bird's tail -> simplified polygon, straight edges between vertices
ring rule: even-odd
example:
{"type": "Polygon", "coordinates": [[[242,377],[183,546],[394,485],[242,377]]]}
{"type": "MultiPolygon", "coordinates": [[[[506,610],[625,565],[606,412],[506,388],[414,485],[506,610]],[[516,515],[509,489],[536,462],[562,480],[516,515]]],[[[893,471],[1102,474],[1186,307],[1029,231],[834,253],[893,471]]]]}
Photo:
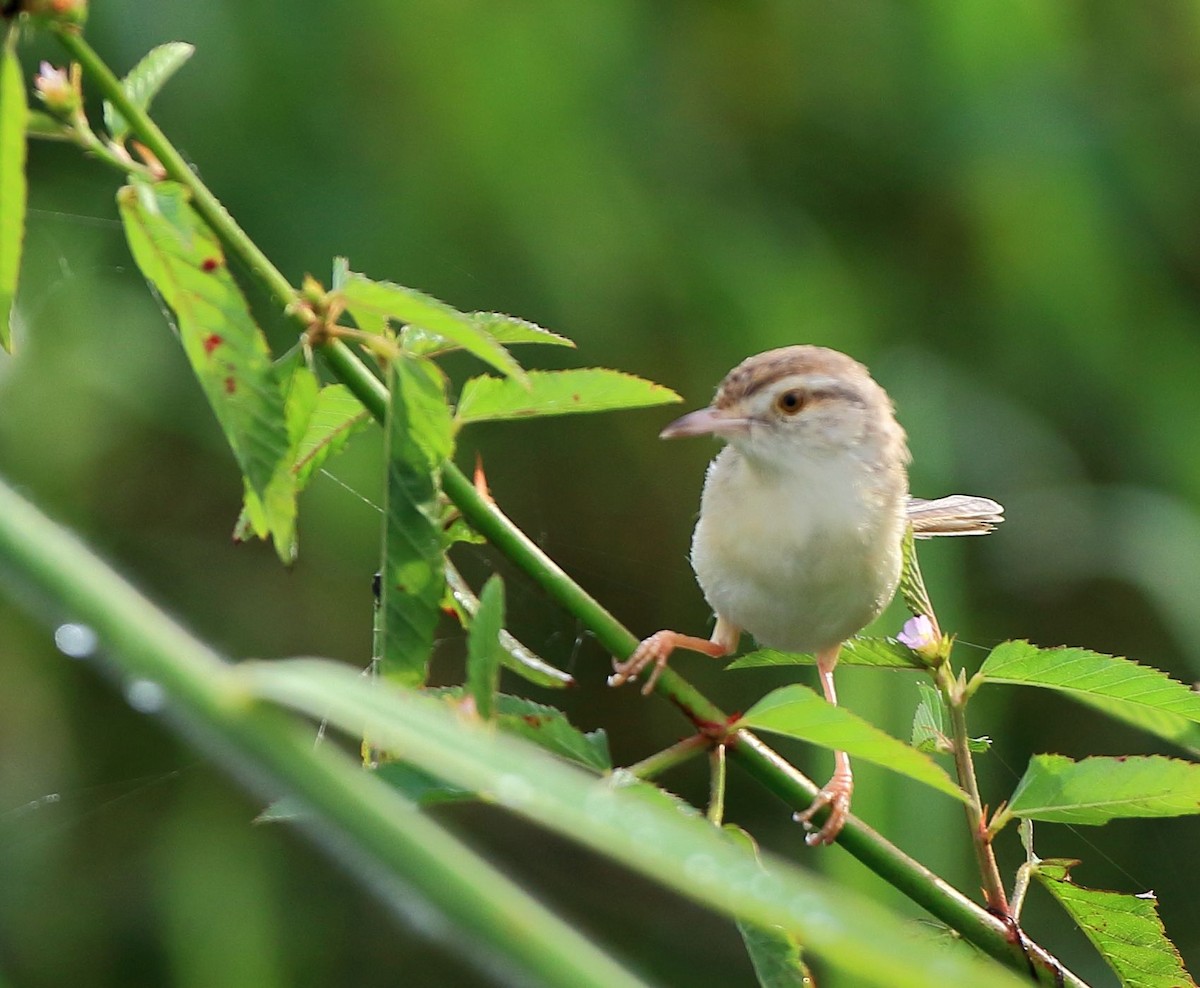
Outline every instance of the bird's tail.
{"type": "Polygon", "coordinates": [[[907,512],[916,538],[928,538],[936,536],[980,535],[993,531],[1003,520],[1003,507],[995,501],[985,497],[970,495],[950,495],[941,498],[930,500],[915,497],[908,498],[907,512]]]}

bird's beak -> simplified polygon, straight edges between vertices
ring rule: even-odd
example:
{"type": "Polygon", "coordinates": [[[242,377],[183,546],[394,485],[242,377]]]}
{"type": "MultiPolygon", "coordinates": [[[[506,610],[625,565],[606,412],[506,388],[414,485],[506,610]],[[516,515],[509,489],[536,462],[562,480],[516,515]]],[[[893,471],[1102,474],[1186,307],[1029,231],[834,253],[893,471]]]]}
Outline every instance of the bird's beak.
{"type": "Polygon", "coordinates": [[[724,410],[709,407],[697,410],[687,414],[671,423],[659,433],[659,438],[666,439],[688,437],[702,435],[713,435],[727,437],[745,434],[749,428],[749,420],[724,410]]]}

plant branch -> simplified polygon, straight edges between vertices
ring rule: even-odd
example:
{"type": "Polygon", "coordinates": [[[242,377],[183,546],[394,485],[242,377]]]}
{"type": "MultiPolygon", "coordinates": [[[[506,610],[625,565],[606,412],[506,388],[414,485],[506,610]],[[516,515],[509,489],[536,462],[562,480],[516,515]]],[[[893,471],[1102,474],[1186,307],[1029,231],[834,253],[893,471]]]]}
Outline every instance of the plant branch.
{"type": "Polygon", "coordinates": [[[56,26],[54,30],[59,42],[95,82],[105,98],[120,112],[140,141],[154,154],[170,178],[186,186],[192,194],[193,205],[220,237],[264,283],[285,308],[295,300],[297,293],[286,278],[240,227],[216,197],[199,178],[181,155],[144,110],[130,99],[114,73],[78,32],[68,26],[56,26]]]}
{"type": "Polygon", "coordinates": [[[654,778],[712,747],[714,742],[703,734],[696,734],[688,737],[625,768],[625,771],[640,779],[647,780],[654,778]]]}
{"type": "MultiPolygon", "coordinates": [[[[850,817],[837,842],[891,884],[985,952],[1024,972],[1033,969],[1041,983],[1084,985],[1036,945],[1025,950],[1012,940],[1009,928],[860,821],[850,817]]],[[[443,487],[468,522],[585,626],[609,654],[625,659],[637,645],[637,638],[558,566],[450,461],[443,468],[443,487]]],[[[190,189],[196,209],[287,309],[297,298],[296,290],[241,229],[148,116],[127,98],[118,79],[81,37],[65,30],[56,32],[61,42],[128,122],[131,130],[160,160],[168,176],[190,189]]],[[[731,757],[790,806],[807,806],[819,788],[755,736],[743,730],[726,739],[731,757]]],[[[318,348],[330,369],[358,398],[377,420],[384,421],[388,399],[385,387],[345,343],[334,338],[318,348]]],[[[659,678],[655,691],[670,700],[702,731],[720,731],[730,722],[726,714],[668,666],[659,678]]]]}
{"type": "Polygon", "coordinates": [[[951,743],[959,782],[970,798],[965,807],[970,835],[978,866],[988,910],[998,917],[1007,918],[1010,913],[1005,891],[994,853],[991,837],[988,829],[969,744],[965,713],[966,701],[964,688],[956,682],[948,662],[938,667],[936,674],[937,683],[951,715],[951,743]]]}

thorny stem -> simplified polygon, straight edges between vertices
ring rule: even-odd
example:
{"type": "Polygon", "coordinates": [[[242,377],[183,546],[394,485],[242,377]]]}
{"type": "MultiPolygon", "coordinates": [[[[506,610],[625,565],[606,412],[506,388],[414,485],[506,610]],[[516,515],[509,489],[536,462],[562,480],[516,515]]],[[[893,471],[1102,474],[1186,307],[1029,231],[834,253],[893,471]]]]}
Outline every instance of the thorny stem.
{"type": "MultiPolygon", "coordinates": [[[[983,909],[851,815],[837,842],[896,888],[988,954],[1044,984],[1087,987],[1039,946],[1014,942],[1010,926],[983,909]]],[[[285,310],[296,314],[297,291],[239,226],[143,109],[131,103],[115,75],[80,35],[68,30],[55,30],[59,40],[127,121],[131,130],[161,163],[168,177],[188,187],[198,211],[221,238],[263,282],[285,310]]],[[[469,523],[588,628],[607,652],[622,659],[631,654],[638,642],[631,632],[584,590],[484,496],[452,462],[443,467],[443,488],[469,523]]],[[[729,753],[752,775],[791,806],[807,805],[819,788],[749,731],[739,730],[728,739],[729,753]]],[[[359,399],[377,420],[384,421],[388,399],[384,386],[346,344],[334,338],[319,348],[329,368],[359,399]]],[[[687,718],[702,729],[729,722],[726,714],[668,666],[660,677],[654,691],[677,705],[687,718]]],[[[308,323],[297,313],[296,320],[305,329],[308,323]]]]}
{"type": "Polygon", "coordinates": [[[985,900],[989,911],[1001,918],[1010,917],[1010,911],[987,825],[970,748],[965,715],[966,699],[964,692],[950,670],[949,662],[938,667],[936,675],[938,685],[950,712],[952,733],[951,741],[959,783],[969,795],[969,801],[965,806],[970,835],[980,873],[985,900]]]}

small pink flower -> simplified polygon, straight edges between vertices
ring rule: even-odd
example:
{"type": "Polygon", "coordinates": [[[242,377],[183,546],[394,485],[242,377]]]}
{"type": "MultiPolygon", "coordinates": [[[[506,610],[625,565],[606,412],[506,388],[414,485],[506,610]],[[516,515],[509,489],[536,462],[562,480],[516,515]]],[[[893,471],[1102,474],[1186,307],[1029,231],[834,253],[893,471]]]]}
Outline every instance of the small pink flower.
{"type": "Polygon", "coordinates": [[[78,103],[78,96],[67,70],[55,67],[48,62],[42,60],[34,84],[39,98],[51,112],[64,115],[73,111],[78,103]]]}
{"type": "Polygon", "coordinates": [[[931,619],[925,615],[918,615],[906,621],[901,631],[897,636],[897,640],[923,657],[929,659],[935,658],[940,650],[941,642],[941,637],[931,619]]]}

